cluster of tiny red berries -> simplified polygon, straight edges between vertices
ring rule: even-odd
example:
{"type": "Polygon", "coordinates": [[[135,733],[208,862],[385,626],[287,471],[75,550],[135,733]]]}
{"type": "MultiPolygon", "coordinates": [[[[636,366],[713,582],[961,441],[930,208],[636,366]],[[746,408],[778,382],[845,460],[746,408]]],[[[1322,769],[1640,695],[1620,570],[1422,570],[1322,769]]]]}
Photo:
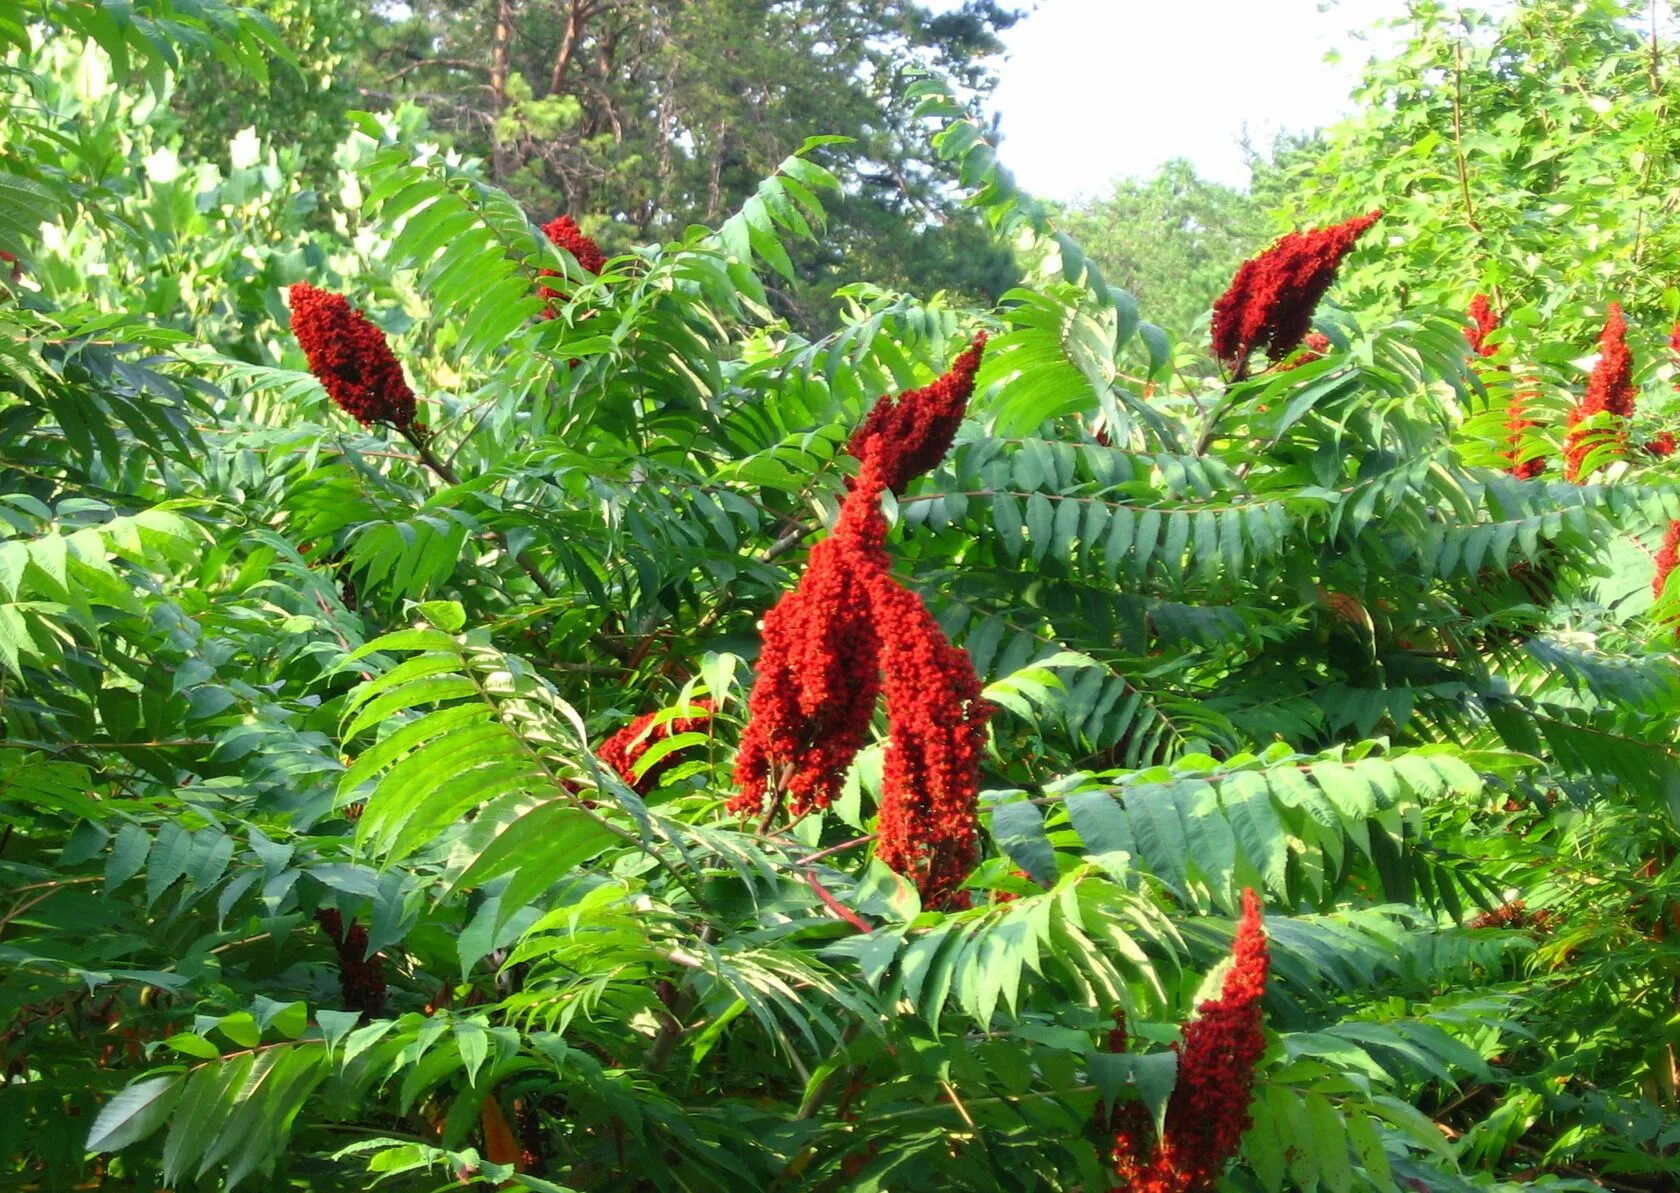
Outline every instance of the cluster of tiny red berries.
{"type": "Polygon", "coordinates": [[[369,937],[367,929],[352,918],[347,929],[339,912],[331,908],[319,908],[313,917],[331,940],[337,953],[341,999],[345,1009],[358,1012],[365,1018],[380,1017],[385,1011],[387,990],[382,955],[368,952],[369,937]]]}
{"type": "MultiPolygon", "coordinates": [[[[1252,889],[1243,891],[1241,915],[1233,945],[1232,963],[1218,997],[1199,1004],[1196,1018],[1183,1028],[1182,1041],[1174,1046],[1179,1055],[1176,1082],[1167,1102],[1162,1131],[1158,1139],[1142,1103],[1134,1100],[1117,1107],[1107,1126],[1112,1133],[1111,1157],[1119,1180],[1113,1193],[1202,1193],[1213,1188],[1252,1122],[1250,1110],[1255,1067],[1265,1050],[1260,1002],[1268,979],[1269,957],[1259,898],[1252,889]]],[[[1124,1051],[1127,1040],[1123,1019],[1109,1035],[1109,1051],[1124,1051]]]]}
{"type": "Polygon", "coordinates": [[[639,794],[645,795],[657,787],[664,774],[681,760],[676,753],[668,753],[646,768],[640,776],[635,772],[643,757],[655,743],[688,733],[707,731],[715,710],[711,701],[702,699],[690,703],[685,713],[661,721],[658,712],[645,713],[608,737],[597,751],[597,757],[612,768],[624,782],[639,794]]]}
{"type": "Polygon", "coordinates": [[[889,729],[876,838],[877,857],[916,883],[926,905],[953,908],[968,904],[960,886],[976,862],[979,764],[990,707],[980,699],[980,684],[966,653],[950,644],[921,600],[891,577],[881,499],[939,463],[950,446],[973,388],[985,337],[980,334],[946,374],[929,386],[880,399],[850,443],[850,451],[863,463],[831,535],[812,550],[805,574],[765,616],[757,678],[749,700],[749,719],[737,757],[734,812],[775,814],[779,802],[793,818],[832,802],[867,735],[878,697],[885,695],[889,729]]]}
{"type": "Polygon", "coordinates": [[[1272,361],[1285,361],[1309,333],[1313,311],[1333,281],[1341,262],[1357,240],[1382,216],[1378,210],[1337,225],[1288,233],[1263,252],[1241,264],[1229,288],[1214,304],[1211,331],[1213,352],[1238,380],[1246,374],[1250,354],[1263,349],[1272,361]]]}

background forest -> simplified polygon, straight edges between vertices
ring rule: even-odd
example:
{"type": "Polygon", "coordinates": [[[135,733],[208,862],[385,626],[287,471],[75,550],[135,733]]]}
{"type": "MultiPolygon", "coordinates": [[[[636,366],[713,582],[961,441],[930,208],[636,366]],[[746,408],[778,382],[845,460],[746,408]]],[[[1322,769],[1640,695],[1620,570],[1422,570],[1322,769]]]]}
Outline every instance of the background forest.
{"type": "MultiPolygon", "coordinates": [[[[1053,1190],[1677,1190],[1680,1167],[1680,477],[1680,221],[1679,41],[1668,0],[1513,0],[1488,13],[1411,0],[1392,51],[1367,66],[1354,117],[1256,154],[1250,189],[1210,183],[1183,161],[1078,204],[1042,204],[1015,186],[987,106],[1012,5],[891,0],[263,0],[13,0],[0,9],[0,1178],[4,1189],[1053,1190]]],[[[1067,152],[1124,128],[1071,121],[1067,152]]]]}

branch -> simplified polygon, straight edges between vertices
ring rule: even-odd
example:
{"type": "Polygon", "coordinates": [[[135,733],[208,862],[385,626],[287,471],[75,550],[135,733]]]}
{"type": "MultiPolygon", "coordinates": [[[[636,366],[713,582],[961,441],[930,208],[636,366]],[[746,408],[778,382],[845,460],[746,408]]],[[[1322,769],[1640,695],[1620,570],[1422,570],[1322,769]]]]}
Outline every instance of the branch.
{"type": "Polygon", "coordinates": [[[387,84],[405,76],[413,71],[434,66],[440,68],[483,72],[488,69],[483,63],[462,59],[418,59],[385,77],[382,81],[387,84]]]}

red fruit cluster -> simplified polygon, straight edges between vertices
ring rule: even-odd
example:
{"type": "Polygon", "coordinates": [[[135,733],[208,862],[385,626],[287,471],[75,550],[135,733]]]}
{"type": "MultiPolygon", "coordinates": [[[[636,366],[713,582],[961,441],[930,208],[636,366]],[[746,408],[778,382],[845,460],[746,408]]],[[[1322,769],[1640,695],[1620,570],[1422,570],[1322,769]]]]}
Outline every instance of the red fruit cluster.
{"type": "Polygon", "coordinates": [[[671,718],[657,725],[658,713],[645,713],[608,737],[596,752],[598,758],[609,766],[636,792],[644,795],[658,786],[660,777],[678,761],[676,754],[667,754],[655,763],[638,779],[635,773],[636,765],[651,746],[656,742],[686,733],[705,731],[710,723],[715,706],[707,699],[691,702],[690,708],[701,710],[696,714],[671,718]]]}
{"type": "Polygon", "coordinates": [[[1611,302],[1600,338],[1600,356],[1589,379],[1586,401],[1623,418],[1631,418],[1635,411],[1635,390],[1632,379],[1632,358],[1626,342],[1627,325],[1620,304],[1611,302]]]}
{"type": "Polygon", "coordinates": [[[935,385],[877,405],[888,412],[853,438],[852,451],[864,462],[831,535],[812,550],[805,574],[765,617],[757,681],[749,699],[749,719],[736,760],[737,793],[728,806],[738,812],[777,811],[783,800],[793,818],[832,802],[868,733],[878,695],[885,693],[889,728],[877,838],[877,856],[916,883],[928,907],[967,906],[959,888],[977,857],[978,766],[990,707],[980,700],[980,683],[965,652],[951,646],[920,599],[891,578],[881,497],[887,488],[904,484],[942,459],[960,422],[983,341],[980,337],[935,385]]]}
{"type": "Polygon", "coordinates": [[[976,334],[969,348],[957,357],[950,370],[926,387],[880,398],[852,437],[847,449],[860,460],[873,459],[884,482],[896,494],[901,494],[909,480],[932,469],[943,459],[961,422],[974,388],[976,374],[987,337],[983,331],[976,334]]]}
{"type": "MultiPolygon", "coordinates": [[[[583,269],[590,274],[598,274],[605,264],[604,254],[595,241],[583,233],[571,216],[563,215],[544,225],[542,230],[551,243],[569,252],[583,269]]],[[[542,285],[539,294],[545,299],[564,302],[568,294],[542,285]]],[[[540,276],[562,276],[557,270],[541,269],[540,276]]],[[[553,318],[556,313],[551,306],[544,313],[544,318],[553,318]]]]}
{"type": "Polygon", "coordinates": [[[1672,431],[1663,431],[1643,445],[1644,449],[1649,455],[1659,458],[1665,458],[1673,454],[1680,445],[1672,431]]]}
{"type": "Polygon", "coordinates": [[[1374,211],[1337,225],[1286,234],[1272,246],[1240,267],[1229,289],[1213,304],[1212,351],[1239,379],[1246,374],[1248,356],[1255,350],[1264,348],[1273,361],[1283,360],[1300,344],[1309,330],[1312,313],[1334,279],[1341,261],[1357,239],[1379,219],[1382,211],[1374,211]]]}
{"type": "Polygon", "coordinates": [[[1497,928],[1511,930],[1530,929],[1538,933],[1549,932],[1557,923],[1559,917],[1552,911],[1543,909],[1532,913],[1528,912],[1523,900],[1518,899],[1477,915],[1466,923],[1466,927],[1473,929],[1497,928]]]}
{"type": "MultiPolygon", "coordinates": [[[[1507,461],[1506,471],[1511,475],[1523,479],[1531,479],[1543,474],[1546,465],[1543,457],[1522,459],[1524,433],[1539,424],[1527,417],[1526,411],[1530,403],[1539,396],[1533,380],[1525,380],[1514,385],[1507,404],[1506,431],[1506,449],[1502,454],[1507,461]]],[[[1477,293],[1467,309],[1471,323],[1465,334],[1473,350],[1481,357],[1492,356],[1497,349],[1486,342],[1486,336],[1499,326],[1499,318],[1492,308],[1485,294],[1477,293]]]]}
{"type": "Polygon", "coordinates": [[[872,580],[871,601],[881,646],[887,715],[891,727],[884,762],[876,854],[886,865],[915,882],[925,903],[934,906],[967,906],[967,896],[958,889],[977,861],[975,810],[980,758],[991,707],[980,699],[981,686],[968,655],[948,641],[920,598],[899,585],[883,572],[872,580]]]}
{"type": "Polygon", "coordinates": [[[368,955],[368,931],[352,918],[347,931],[337,909],[322,908],[315,911],[314,918],[332,940],[338,956],[341,996],[344,1009],[357,1011],[365,1018],[377,1017],[384,1013],[387,989],[383,971],[383,958],[378,954],[368,955]]]}
{"type": "Polygon", "coordinates": [[[880,686],[879,666],[880,642],[869,608],[869,576],[886,571],[885,521],[878,507],[879,484],[868,490],[860,484],[847,500],[833,534],[812,549],[804,576],[765,616],[756,682],[748,701],[749,718],[737,756],[735,777],[740,790],[728,807],[741,813],[760,809],[769,795],[786,799],[790,817],[797,818],[813,807],[824,808],[838,795],[851,762],[866,740],[880,686]]]}
{"type": "Polygon", "coordinates": [[[1544,473],[1546,465],[1545,457],[1522,458],[1522,443],[1525,432],[1538,424],[1526,416],[1527,407],[1538,395],[1529,382],[1514,387],[1508,403],[1506,425],[1508,447],[1503,456],[1508,460],[1507,473],[1521,479],[1532,479],[1544,473]]]}
{"type": "Polygon", "coordinates": [[[414,425],[417,403],[383,332],[360,311],[351,308],[345,296],[318,289],[304,282],[290,287],[291,328],[304,351],[310,370],[320,381],[333,401],[364,426],[383,422],[404,430],[414,425]]]}
{"type": "Polygon", "coordinates": [[[1281,367],[1281,371],[1290,371],[1322,358],[1332,345],[1328,337],[1322,333],[1314,331],[1305,336],[1300,347],[1281,367]]]}
{"type": "Polygon", "coordinates": [[[1672,520],[1667,528],[1662,546],[1656,556],[1653,583],[1654,596],[1661,598],[1670,575],[1680,560],[1680,520],[1672,520]]]}
{"type": "Polygon", "coordinates": [[[1478,293],[1472,299],[1468,309],[1471,325],[1465,334],[1473,350],[1481,357],[1491,356],[1498,349],[1486,342],[1487,335],[1499,326],[1499,318],[1492,308],[1486,295],[1478,293]]]}
{"type": "Polygon", "coordinates": [[[1252,890],[1244,890],[1242,915],[1233,945],[1233,963],[1218,997],[1199,1004],[1198,1017],[1184,1028],[1176,1083],[1168,1101],[1161,1138],[1155,1141],[1140,1103],[1130,1102],[1116,1115],[1113,1156],[1119,1181],[1114,1193],[1199,1193],[1213,1188],[1251,1123],[1250,1108],[1254,1069],[1265,1049],[1260,1002],[1268,976],[1269,954],[1261,922],[1260,900],[1252,890]]]}
{"type": "MultiPolygon", "coordinates": [[[[1580,425],[1602,413],[1608,413],[1623,421],[1635,413],[1631,355],[1626,344],[1626,324],[1620,304],[1612,302],[1609,306],[1600,339],[1600,356],[1590,376],[1585,396],[1569,413],[1564,447],[1566,479],[1579,483],[1587,454],[1604,442],[1605,433],[1584,428],[1580,425]]],[[[1619,439],[1626,437],[1618,421],[1614,436],[1619,439]]]]}

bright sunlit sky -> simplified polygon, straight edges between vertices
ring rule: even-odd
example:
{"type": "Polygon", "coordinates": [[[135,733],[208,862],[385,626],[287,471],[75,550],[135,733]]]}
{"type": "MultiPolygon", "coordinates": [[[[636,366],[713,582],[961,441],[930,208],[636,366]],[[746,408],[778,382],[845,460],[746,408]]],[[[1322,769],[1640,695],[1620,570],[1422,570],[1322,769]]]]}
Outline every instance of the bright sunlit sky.
{"type": "Polygon", "coordinates": [[[1391,44],[1385,30],[1376,42],[1359,36],[1377,21],[1403,12],[1402,0],[1136,0],[1037,0],[1034,10],[1005,35],[1009,50],[992,103],[1002,115],[1001,157],[1027,191],[1052,200],[1099,193],[1115,175],[1147,175],[1173,156],[1187,157],[1204,176],[1239,186],[1249,181],[1240,144],[1245,124],[1256,147],[1268,146],[1279,130],[1304,131],[1328,125],[1349,110],[1348,94],[1375,46],[1391,44]],[[1323,60],[1330,49],[1343,55],[1336,65],[1323,60]]]}

